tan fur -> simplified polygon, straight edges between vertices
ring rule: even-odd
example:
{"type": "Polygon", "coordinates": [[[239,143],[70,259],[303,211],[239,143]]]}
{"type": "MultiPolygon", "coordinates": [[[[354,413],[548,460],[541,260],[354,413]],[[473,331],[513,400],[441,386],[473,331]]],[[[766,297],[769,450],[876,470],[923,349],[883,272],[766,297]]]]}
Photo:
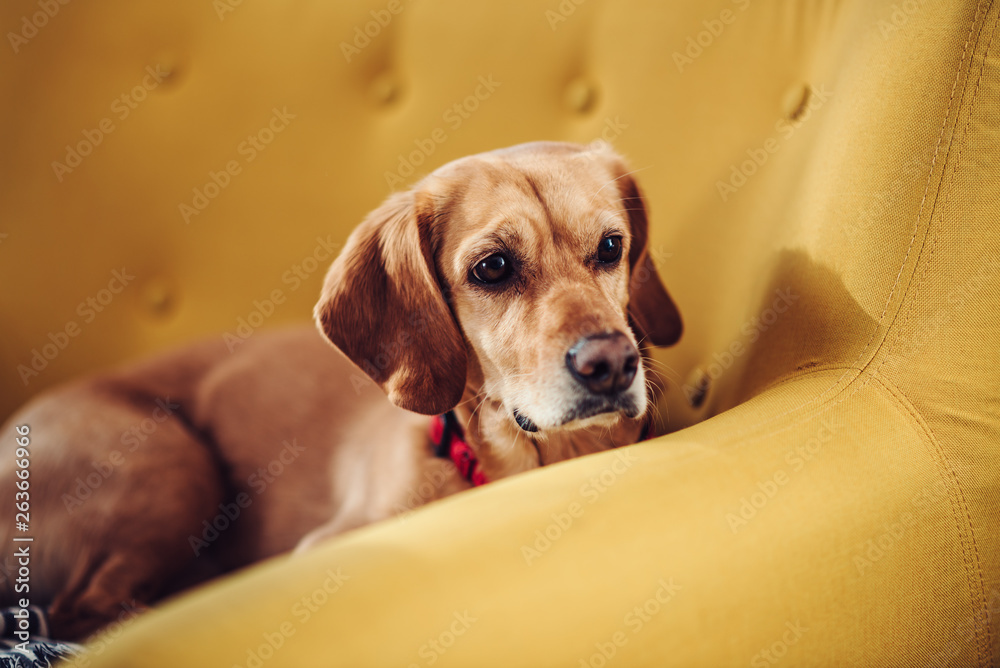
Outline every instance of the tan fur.
{"type": "MultiPolygon", "coordinates": [[[[256,335],[230,354],[221,341],[196,345],[48,392],[29,403],[0,430],[0,511],[7,545],[13,532],[15,425],[31,427],[32,601],[48,604],[56,635],[81,639],[121,615],[124,605],[145,605],[209,577],[401,513],[470,487],[450,461],[434,458],[428,430],[432,415],[453,409],[490,480],[561,460],[634,442],[646,421],[653,383],[642,364],[626,392],[635,409],[629,418],[620,410],[569,420],[588,392],[567,372],[566,352],[582,337],[616,330],[655,345],[671,345],[681,334],[680,318],[646,254],[647,224],[641,194],[618,156],[569,144],[535,143],[466,158],[446,165],[406,192],[393,195],[358,227],[328,274],[316,315],[321,329],[337,349],[314,330],[300,329],[256,335]],[[491,292],[470,281],[470,268],[501,245],[520,257],[518,285],[491,292]],[[242,496],[251,501],[196,558],[192,544],[205,537],[205,526],[242,496]],[[597,244],[611,231],[623,237],[623,260],[612,268],[593,264],[597,244]],[[513,421],[515,409],[540,428],[529,434],[513,421]],[[92,473],[118,461],[96,486],[92,473]],[[88,498],[71,501],[83,480],[88,498]]],[[[7,578],[4,604],[13,602],[13,576],[7,578]]]]}

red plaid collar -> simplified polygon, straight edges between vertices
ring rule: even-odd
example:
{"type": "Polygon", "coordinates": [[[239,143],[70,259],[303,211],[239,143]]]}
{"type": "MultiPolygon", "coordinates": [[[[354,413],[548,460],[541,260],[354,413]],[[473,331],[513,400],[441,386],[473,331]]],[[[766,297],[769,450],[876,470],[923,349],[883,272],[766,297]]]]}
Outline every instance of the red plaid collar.
{"type": "Polygon", "coordinates": [[[475,486],[485,485],[488,481],[473,450],[463,438],[462,430],[453,411],[439,416],[431,423],[430,435],[435,447],[435,455],[441,458],[449,459],[455,464],[463,478],[475,486]]]}
{"type": "MultiPolygon", "coordinates": [[[[449,459],[455,464],[463,478],[475,486],[480,486],[489,482],[482,470],[480,463],[473,450],[463,438],[462,430],[452,410],[432,420],[430,434],[432,441],[435,445],[435,455],[440,458],[449,459]]],[[[644,425],[639,437],[638,442],[644,441],[655,436],[652,427],[651,415],[644,425]]]]}

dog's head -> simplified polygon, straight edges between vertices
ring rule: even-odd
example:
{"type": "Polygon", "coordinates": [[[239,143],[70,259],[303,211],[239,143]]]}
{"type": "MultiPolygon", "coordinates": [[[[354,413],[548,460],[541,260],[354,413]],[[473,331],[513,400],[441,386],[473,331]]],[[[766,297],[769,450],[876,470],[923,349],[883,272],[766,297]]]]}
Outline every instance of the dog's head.
{"type": "Polygon", "coordinates": [[[395,405],[420,413],[437,414],[454,408],[468,392],[498,406],[525,431],[547,433],[596,425],[609,426],[623,417],[639,418],[646,410],[648,399],[639,344],[671,345],[681,336],[681,319],[647,254],[648,226],[643,198],[622,160],[611,152],[570,144],[548,142],[527,144],[460,159],[442,167],[405,192],[394,194],[356,229],[328,273],[315,318],[325,335],[384,390],[395,405]]]}

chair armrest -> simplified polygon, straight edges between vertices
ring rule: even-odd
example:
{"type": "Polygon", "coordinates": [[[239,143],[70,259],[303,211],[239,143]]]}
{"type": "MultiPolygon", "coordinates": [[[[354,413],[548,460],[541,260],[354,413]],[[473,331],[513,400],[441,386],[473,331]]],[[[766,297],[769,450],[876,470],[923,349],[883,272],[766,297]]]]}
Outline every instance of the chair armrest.
{"type": "Polygon", "coordinates": [[[828,370],[794,379],[702,424],[643,444],[570,461],[452,497],[407,516],[357,531],[303,556],[276,559],[195,592],[144,616],[118,638],[107,634],[92,645],[96,666],[520,666],[655,666],[886,665],[974,665],[983,624],[974,611],[962,547],[967,526],[953,504],[954,480],[943,472],[932,437],[896,391],[851,371],[828,370]]]}

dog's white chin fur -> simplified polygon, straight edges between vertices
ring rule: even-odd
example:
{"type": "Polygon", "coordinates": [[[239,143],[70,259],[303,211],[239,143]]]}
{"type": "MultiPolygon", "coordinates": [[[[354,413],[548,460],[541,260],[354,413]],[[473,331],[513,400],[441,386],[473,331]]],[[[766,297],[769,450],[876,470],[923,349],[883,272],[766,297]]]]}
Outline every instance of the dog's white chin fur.
{"type": "MultiPolygon", "coordinates": [[[[538,427],[539,431],[531,433],[532,437],[544,439],[549,436],[564,432],[576,431],[594,428],[606,429],[616,425],[625,417],[636,419],[641,418],[646,412],[648,408],[648,399],[643,395],[639,395],[635,400],[635,415],[629,415],[623,410],[614,410],[551,425],[535,423],[538,427]]],[[[524,415],[530,419],[530,415],[524,415]]],[[[515,420],[512,415],[511,420],[515,420]]]]}
{"type": "Polygon", "coordinates": [[[600,427],[605,428],[615,426],[624,416],[624,411],[615,411],[595,415],[585,418],[573,420],[560,426],[558,430],[577,430],[595,427],[600,427]]]}
{"type": "Polygon", "coordinates": [[[516,384],[498,388],[498,403],[503,406],[512,423],[520,430],[509,407],[516,408],[520,415],[529,420],[538,427],[538,432],[525,432],[536,438],[544,438],[549,434],[593,428],[606,428],[616,425],[623,417],[638,418],[644,415],[648,408],[648,398],[646,394],[646,372],[641,364],[631,384],[625,392],[631,404],[628,413],[620,409],[565,421],[567,417],[578,410],[580,403],[589,399],[567,373],[556,373],[540,384],[516,384]]]}

